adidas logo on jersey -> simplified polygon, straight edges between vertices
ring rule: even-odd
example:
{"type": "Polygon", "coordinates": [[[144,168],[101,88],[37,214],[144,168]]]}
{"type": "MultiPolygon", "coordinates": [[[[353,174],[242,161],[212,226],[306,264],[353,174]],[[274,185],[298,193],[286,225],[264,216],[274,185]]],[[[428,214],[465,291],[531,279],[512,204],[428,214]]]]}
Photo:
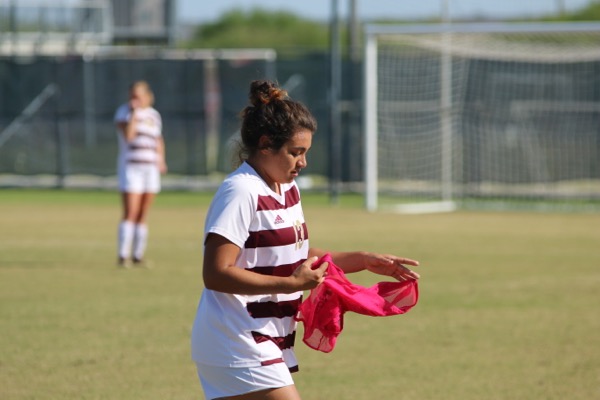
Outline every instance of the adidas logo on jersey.
{"type": "Polygon", "coordinates": [[[279,215],[277,215],[274,221],[274,224],[280,224],[285,222],[281,216],[279,215]]]}

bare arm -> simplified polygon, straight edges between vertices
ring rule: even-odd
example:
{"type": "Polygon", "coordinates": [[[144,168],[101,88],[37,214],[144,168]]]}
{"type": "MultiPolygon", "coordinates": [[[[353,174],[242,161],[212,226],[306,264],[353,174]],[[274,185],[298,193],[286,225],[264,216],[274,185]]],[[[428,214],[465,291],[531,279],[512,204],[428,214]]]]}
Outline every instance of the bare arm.
{"type": "Polygon", "coordinates": [[[131,118],[126,122],[119,122],[117,125],[118,128],[123,135],[123,136],[128,143],[132,141],[135,137],[137,135],[135,113],[135,109],[131,109],[131,118]]]}
{"type": "MultiPolygon", "coordinates": [[[[404,265],[418,266],[419,262],[415,260],[395,256],[388,254],[379,254],[361,251],[351,252],[331,252],[330,253],[334,262],[346,273],[350,273],[359,272],[365,270],[382,275],[390,276],[400,281],[411,279],[419,279],[420,275],[404,265]]],[[[314,256],[320,257],[326,253],[325,250],[314,248],[309,249],[309,257],[314,256]]]]}
{"type": "Polygon", "coordinates": [[[158,139],[157,145],[158,161],[158,166],[159,170],[162,174],[166,173],[168,168],[167,167],[165,155],[165,147],[164,140],[162,136],[161,135],[158,139]]]}
{"type": "Polygon", "coordinates": [[[292,276],[286,277],[269,276],[260,274],[240,268],[235,264],[240,248],[222,236],[215,234],[209,234],[205,242],[203,270],[203,278],[205,287],[216,291],[235,294],[261,294],[292,293],[298,291],[312,289],[322,282],[327,267],[327,263],[322,264],[319,268],[312,270],[311,266],[317,258],[310,258],[296,269],[292,276]]]}

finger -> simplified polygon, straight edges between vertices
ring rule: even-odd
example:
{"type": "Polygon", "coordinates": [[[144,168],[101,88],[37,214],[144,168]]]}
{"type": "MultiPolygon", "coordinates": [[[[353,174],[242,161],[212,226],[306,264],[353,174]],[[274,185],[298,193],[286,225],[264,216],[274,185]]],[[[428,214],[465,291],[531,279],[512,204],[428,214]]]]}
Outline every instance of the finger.
{"type": "Polygon", "coordinates": [[[402,273],[402,276],[406,277],[410,279],[419,279],[420,277],[420,275],[414,271],[408,269],[402,273]]]}
{"type": "Polygon", "coordinates": [[[400,264],[399,264],[391,274],[391,275],[395,277],[395,278],[402,277],[406,279],[419,279],[420,275],[414,271],[400,264]]]}
{"type": "Polygon", "coordinates": [[[419,262],[418,261],[406,258],[395,258],[394,261],[397,264],[405,264],[413,266],[419,266],[419,262]]]}
{"type": "Polygon", "coordinates": [[[398,280],[402,280],[404,278],[402,272],[400,271],[394,271],[389,275],[392,277],[398,280]]]}
{"type": "Polygon", "coordinates": [[[326,272],[329,265],[329,263],[328,262],[324,262],[318,267],[316,271],[317,271],[320,273],[320,277],[318,280],[319,283],[321,283],[324,281],[327,274],[327,272],[326,272]]]}
{"type": "Polygon", "coordinates": [[[409,277],[414,279],[418,279],[420,278],[420,274],[417,273],[413,271],[409,271],[411,272],[408,275],[409,277]]]}
{"type": "Polygon", "coordinates": [[[328,262],[324,262],[316,268],[314,270],[318,271],[322,273],[323,273],[324,276],[328,268],[329,264],[328,262]]]}
{"type": "Polygon", "coordinates": [[[306,260],[305,264],[309,265],[312,268],[310,269],[315,269],[319,266],[315,265],[315,263],[318,259],[318,257],[317,256],[313,256],[306,260]]]}

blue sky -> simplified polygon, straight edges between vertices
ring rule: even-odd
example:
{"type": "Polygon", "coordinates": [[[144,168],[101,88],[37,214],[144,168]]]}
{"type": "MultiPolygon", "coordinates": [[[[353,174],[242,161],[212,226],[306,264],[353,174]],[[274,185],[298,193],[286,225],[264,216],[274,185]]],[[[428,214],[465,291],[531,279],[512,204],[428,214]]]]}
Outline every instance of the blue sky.
{"type": "MultiPolygon", "coordinates": [[[[384,17],[397,18],[421,18],[440,15],[442,1],[448,1],[451,17],[458,18],[468,16],[483,15],[491,19],[499,19],[509,17],[537,17],[551,13],[556,12],[562,4],[568,10],[580,9],[594,0],[357,0],[358,12],[361,19],[368,19],[384,17]]],[[[324,20],[328,19],[331,7],[331,0],[177,0],[177,18],[183,22],[204,22],[217,19],[222,13],[233,8],[251,9],[258,6],[270,10],[287,10],[309,18],[324,20]]],[[[347,15],[347,8],[348,0],[339,0],[341,16],[347,15]]]]}

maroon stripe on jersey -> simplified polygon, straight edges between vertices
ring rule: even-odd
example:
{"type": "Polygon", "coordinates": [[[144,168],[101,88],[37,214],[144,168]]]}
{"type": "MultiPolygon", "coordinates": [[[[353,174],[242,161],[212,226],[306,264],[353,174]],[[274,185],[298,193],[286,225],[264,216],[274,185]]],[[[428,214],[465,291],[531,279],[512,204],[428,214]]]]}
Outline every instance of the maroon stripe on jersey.
{"type": "Polygon", "coordinates": [[[157,140],[157,137],[151,134],[146,133],[142,132],[137,132],[137,135],[135,136],[140,136],[155,139],[153,140],[157,140]]]}
{"type": "Polygon", "coordinates": [[[301,230],[294,227],[289,227],[273,230],[265,230],[249,232],[249,236],[244,245],[244,248],[248,248],[271,247],[288,245],[303,241],[308,239],[308,231],[305,223],[303,223],[301,229],[301,230]]]}
{"type": "Polygon", "coordinates": [[[284,362],[283,358],[277,358],[275,359],[263,361],[261,362],[261,366],[267,366],[279,363],[283,363],[284,362]]]}
{"type": "Polygon", "coordinates": [[[293,185],[285,194],[285,205],[280,204],[276,199],[270,196],[258,196],[257,211],[278,210],[292,207],[299,203],[300,197],[297,187],[293,185]]]}
{"type": "Polygon", "coordinates": [[[295,331],[284,337],[274,337],[260,333],[261,332],[251,331],[252,335],[256,343],[258,344],[270,341],[277,345],[280,350],[288,349],[294,347],[296,333],[295,331]]]}
{"type": "MultiPolygon", "coordinates": [[[[277,359],[263,361],[261,362],[261,366],[267,366],[279,363],[283,363],[285,361],[281,358],[277,358],[277,359]]],[[[299,369],[298,365],[294,365],[296,366],[290,367],[288,368],[291,374],[299,371],[299,369]]]]}
{"type": "Polygon", "coordinates": [[[257,266],[252,268],[248,268],[248,270],[259,274],[264,275],[283,277],[287,277],[291,276],[296,268],[306,260],[304,259],[291,264],[287,264],[276,266],[257,266]]]}
{"type": "Polygon", "coordinates": [[[155,145],[154,146],[148,145],[137,145],[131,144],[128,146],[130,150],[152,150],[156,151],[157,149],[155,145]]]}
{"type": "Polygon", "coordinates": [[[156,164],[156,161],[141,160],[137,160],[133,159],[131,160],[127,160],[127,163],[138,164],[156,164]]]}
{"type": "Polygon", "coordinates": [[[293,300],[277,302],[252,302],[247,304],[247,310],[251,317],[256,318],[275,318],[294,317],[297,313],[300,304],[302,300],[301,296],[300,298],[293,300]]]}

